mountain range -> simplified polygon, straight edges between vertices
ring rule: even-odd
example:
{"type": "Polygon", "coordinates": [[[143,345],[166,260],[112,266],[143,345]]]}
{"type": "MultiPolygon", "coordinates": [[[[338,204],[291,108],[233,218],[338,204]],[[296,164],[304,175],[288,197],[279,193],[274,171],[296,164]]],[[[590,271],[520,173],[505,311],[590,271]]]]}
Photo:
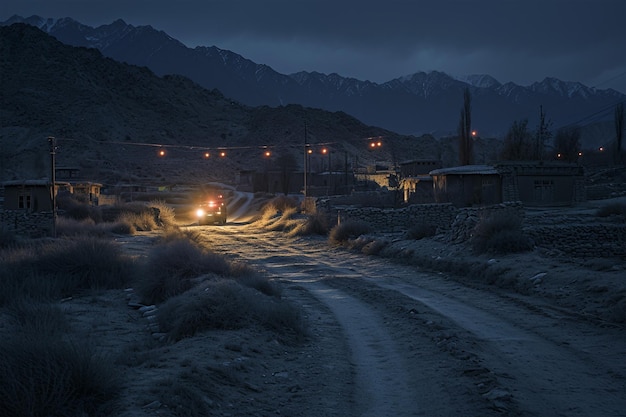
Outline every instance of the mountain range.
{"type": "Polygon", "coordinates": [[[54,19],[33,16],[26,18],[14,15],[0,26],[20,22],[35,26],[69,45],[99,49],[103,55],[119,61],[148,68],[158,75],[181,74],[209,90],[217,89],[227,97],[249,106],[269,106],[274,107],[294,104],[331,111],[342,111],[355,117],[367,125],[376,126],[405,135],[431,134],[438,137],[455,135],[463,102],[463,91],[468,87],[472,97],[472,126],[482,136],[502,138],[514,121],[528,119],[530,127],[538,125],[540,109],[544,111],[553,128],[575,125],[592,127],[583,132],[583,146],[594,147],[612,141],[610,126],[615,105],[626,100],[626,95],[611,89],[604,90],[586,86],[578,82],[567,82],[551,77],[524,87],[511,82],[501,83],[489,75],[471,75],[459,80],[442,72],[418,72],[379,84],[338,75],[304,71],[288,75],[278,73],[268,66],[255,63],[234,52],[212,46],[199,46],[191,49],[167,34],[150,26],[133,26],[121,20],[94,28],[80,23],[70,18],[54,19]]]}
{"type": "Polygon", "coordinates": [[[399,158],[433,158],[454,160],[454,151],[441,153],[437,140],[431,136],[416,137],[400,135],[378,127],[368,126],[344,112],[332,112],[295,105],[273,107],[244,105],[225,96],[215,89],[209,90],[180,75],[158,76],[149,69],[107,58],[97,49],[66,45],[32,25],[18,23],[0,27],[0,171],[0,181],[27,178],[46,178],[50,171],[51,150],[48,136],[56,138],[56,166],[78,167],[84,176],[108,184],[123,182],[162,183],[222,181],[232,183],[241,170],[277,169],[282,162],[296,163],[295,169],[301,169],[305,140],[315,153],[309,157],[314,163],[323,158],[345,168],[347,157],[352,167],[362,167],[381,161],[390,161],[399,158]],[[384,138],[384,146],[374,152],[368,148],[368,138],[384,138]],[[322,156],[321,147],[327,147],[330,153],[322,156]],[[267,150],[272,152],[270,157],[263,156],[267,150]],[[227,157],[218,157],[224,151],[227,157]]]}

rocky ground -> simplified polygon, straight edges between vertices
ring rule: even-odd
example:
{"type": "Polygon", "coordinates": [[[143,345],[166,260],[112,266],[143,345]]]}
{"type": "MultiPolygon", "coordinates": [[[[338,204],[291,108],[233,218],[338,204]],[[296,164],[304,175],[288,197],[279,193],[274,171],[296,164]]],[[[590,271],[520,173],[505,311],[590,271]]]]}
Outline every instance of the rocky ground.
{"type": "MultiPolygon", "coordinates": [[[[133,289],[78,294],[61,302],[75,336],[99,347],[122,373],[123,393],[113,415],[125,417],[154,416],[406,416],[585,415],[590,408],[608,416],[617,416],[626,404],[622,395],[626,373],[619,359],[626,352],[624,325],[626,264],[620,258],[598,262],[563,258],[546,247],[515,255],[474,255],[466,244],[449,244],[443,236],[411,241],[399,235],[368,236],[386,241],[385,250],[373,256],[330,245],[324,237],[290,238],[276,232],[264,232],[247,223],[232,223],[226,226],[193,228],[203,233],[218,252],[239,256],[269,274],[284,287],[283,297],[302,308],[310,332],[306,340],[294,341],[258,326],[228,331],[210,331],[171,344],[162,340],[153,320],[154,307],[133,304],[133,289]],[[426,294],[439,294],[439,309],[410,295],[419,288],[428,288],[426,294]],[[503,325],[503,333],[517,342],[502,345],[506,353],[494,352],[503,336],[491,332],[503,325]],[[550,355],[543,373],[519,370],[537,365],[537,358],[550,355]],[[452,298],[465,301],[468,312],[450,313],[452,298]],[[481,317],[476,324],[461,324],[467,315],[481,317]],[[577,387],[558,388],[568,380],[581,381],[577,387]],[[490,322],[499,314],[508,321],[490,322]],[[504,364],[508,359],[521,369],[504,364]],[[569,364],[580,360],[580,369],[569,364]]],[[[158,236],[158,232],[148,232],[116,239],[129,255],[143,257],[158,236]]],[[[0,324],[0,335],[9,330],[0,324]]]]}

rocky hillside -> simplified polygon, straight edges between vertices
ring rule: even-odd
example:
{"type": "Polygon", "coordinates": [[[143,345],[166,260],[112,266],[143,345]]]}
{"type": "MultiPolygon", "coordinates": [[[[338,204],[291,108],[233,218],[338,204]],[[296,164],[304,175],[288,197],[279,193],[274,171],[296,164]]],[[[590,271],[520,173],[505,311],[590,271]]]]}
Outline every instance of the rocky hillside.
{"type": "Polygon", "coordinates": [[[252,169],[268,164],[261,156],[261,149],[270,148],[274,156],[289,154],[300,164],[305,136],[310,144],[328,143],[334,152],[349,153],[363,164],[399,159],[435,157],[440,153],[433,137],[405,137],[380,128],[367,126],[342,112],[330,112],[293,105],[275,108],[246,106],[225,97],[218,91],[210,91],[181,76],[157,76],[146,68],[121,63],[105,57],[97,50],[65,45],[35,27],[23,24],[0,27],[0,171],[2,180],[29,177],[44,177],[48,174],[50,157],[47,137],[57,138],[56,166],[77,166],[92,178],[105,182],[138,180],[159,182],[203,182],[209,180],[232,181],[239,169],[252,169]],[[383,137],[386,145],[375,154],[367,149],[367,137],[383,137]],[[227,152],[227,158],[214,158],[219,149],[227,152]],[[161,149],[166,151],[165,158],[156,156],[161,149]],[[203,157],[208,151],[211,155],[207,160],[203,157]]]}
{"type": "Polygon", "coordinates": [[[147,67],[158,75],[179,74],[187,77],[207,89],[217,88],[226,96],[251,106],[267,105],[272,106],[295,104],[332,111],[343,111],[370,125],[378,126],[403,134],[432,134],[438,137],[455,135],[464,91],[468,87],[472,96],[472,124],[483,136],[503,138],[515,120],[529,119],[529,126],[536,127],[539,122],[540,106],[546,112],[554,130],[564,126],[577,125],[583,127],[581,138],[583,149],[592,149],[607,145],[615,137],[612,124],[615,105],[626,100],[626,96],[614,90],[603,90],[590,87],[574,81],[565,81],[548,77],[525,87],[511,82],[501,83],[488,75],[476,75],[458,79],[442,72],[417,72],[379,84],[338,75],[304,71],[294,74],[281,74],[266,65],[258,64],[234,52],[214,46],[203,46],[189,48],[166,33],[150,26],[134,26],[121,20],[93,28],[69,18],[57,19],[13,16],[1,25],[23,22],[39,28],[69,45],[97,48],[106,56],[121,62],[147,67]]]}

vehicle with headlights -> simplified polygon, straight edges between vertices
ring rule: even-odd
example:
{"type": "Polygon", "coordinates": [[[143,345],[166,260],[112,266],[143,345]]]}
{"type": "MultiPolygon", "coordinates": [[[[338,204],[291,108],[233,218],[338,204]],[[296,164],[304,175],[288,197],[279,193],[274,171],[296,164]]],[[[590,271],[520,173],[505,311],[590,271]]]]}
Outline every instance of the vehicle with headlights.
{"type": "Polygon", "coordinates": [[[204,202],[197,206],[195,214],[199,225],[216,224],[224,225],[227,220],[227,206],[222,194],[209,198],[204,202]]]}

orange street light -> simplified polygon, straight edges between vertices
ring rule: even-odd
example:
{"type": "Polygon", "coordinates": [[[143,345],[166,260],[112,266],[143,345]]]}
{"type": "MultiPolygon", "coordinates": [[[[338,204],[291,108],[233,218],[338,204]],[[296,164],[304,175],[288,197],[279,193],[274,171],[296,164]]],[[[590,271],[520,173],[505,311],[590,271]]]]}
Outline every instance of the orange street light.
{"type": "Polygon", "coordinates": [[[271,156],[271,152],[269,151],[265,151],[264,154],[265,157],[269,157],[271,156]]]}
{"type": "Polygon", "coordinates": [[[225,151],[221,151],[219,154],[220,157],[224,157],[226,156],[226,152],[225,151]]]}
{"type": "Polygon", "coordinates": [[[328,153],[328,149],[326,148],[322,148],[321,152],[322,154],[326,154],[328,153]]]}
{"type": "Polygon", "coordinates": [[[160,150],[158,154],[160,157],[166,156],[165,155],[165,150],[160,150]]]}
{"type": "Polygon", "coordinates": [[[205,152],[204,154],[204,158],[207,159],[210,157],[210,153],[209,152],[205,152]]]}

